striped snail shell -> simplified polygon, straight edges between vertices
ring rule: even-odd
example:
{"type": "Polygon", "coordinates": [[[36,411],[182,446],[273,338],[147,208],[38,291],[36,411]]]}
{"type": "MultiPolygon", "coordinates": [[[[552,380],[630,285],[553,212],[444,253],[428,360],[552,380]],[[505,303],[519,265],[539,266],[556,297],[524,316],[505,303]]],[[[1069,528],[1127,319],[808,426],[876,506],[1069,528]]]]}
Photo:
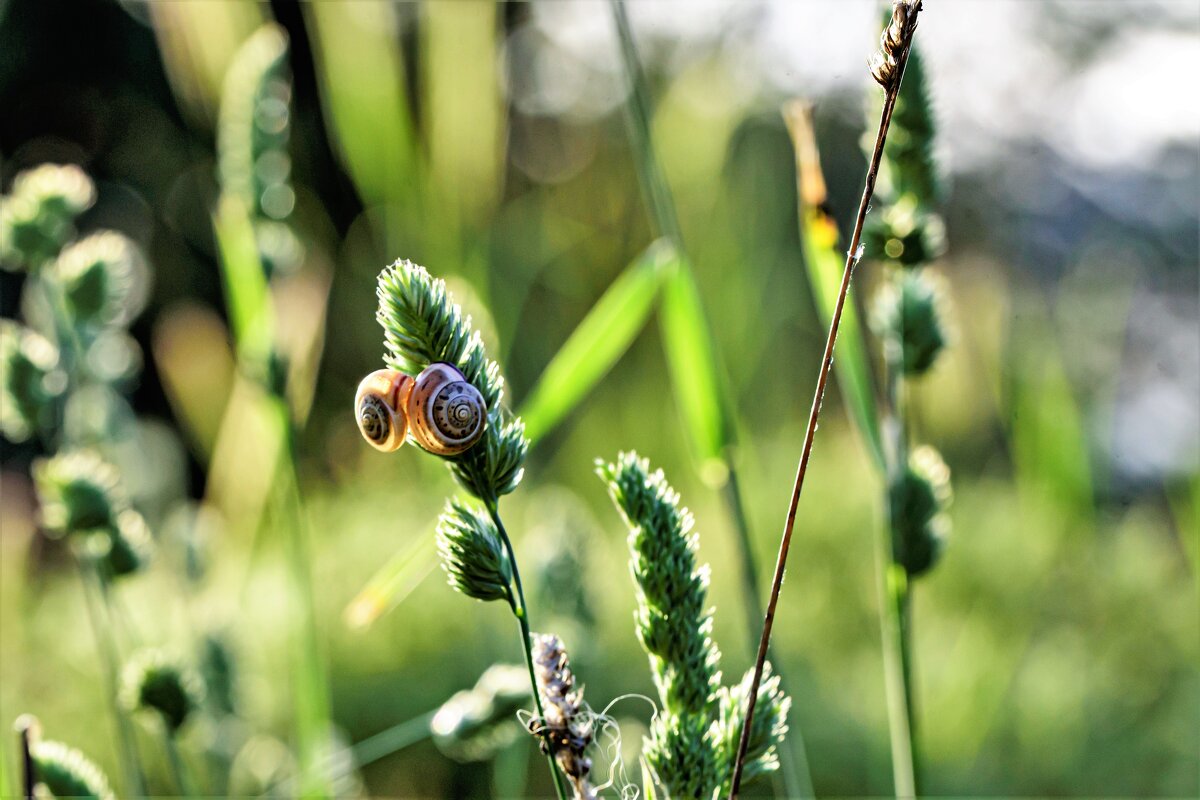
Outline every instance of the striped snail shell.
{"type": "Polygon", "coordinates": [[[459,370],[447,363],[434,363],[425,369],[416,379],[406,405],[411,437],[423,449],[438,455],[453,455],[467,450],[479,440],[484,431],[487,415],[486,403],[479,390],[469,383],[459,370]]]}
{"type": "Polygon", "coordinates": [[[360,382],[355,399],[355,411],[359,429],[365,439],[378,450],[385,452],[395,451],[403,445],[409,427],[407,406],[414,384],[412,377],[396,370],[382,369],[371,373],[360,382]]]}

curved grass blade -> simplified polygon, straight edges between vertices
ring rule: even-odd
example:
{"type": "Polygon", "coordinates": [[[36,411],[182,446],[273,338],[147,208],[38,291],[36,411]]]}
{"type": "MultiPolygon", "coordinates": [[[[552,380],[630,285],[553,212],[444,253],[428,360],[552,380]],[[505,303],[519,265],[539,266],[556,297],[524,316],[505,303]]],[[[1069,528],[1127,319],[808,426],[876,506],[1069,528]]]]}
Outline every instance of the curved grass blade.
{"type": "Polygon", "coordinates": [[[731,442],[730,416],[723,384],[718,373],[716,354],[697,285],[689,263],[679,256],[676,266],[665,280],[659,317],[665,354],[678,405],[701,470],[701,476],[711,485],[723,485],[727,474],[725,450],[731,442]]]}
{"type": "Polygon", "coordinates": [[[578,405],[628,349],[650,315],[664,275],[675,268],[678,257],[673,248],[664,240],[659,240],[646,249],[610,286],[552,359],[519,411],[526,427],[526,436],[534,443],[551,430],[578,405]]]}
{"type": "Polygon", "coordinates": [[[344,619],[349,628],[364,629],[398,605],[432,572],[437,563],[434,526],[429,526],[409,547],[399,552],[375,573],[345,609],[344,619]]]}
{"type": "MultiPolygon", "coordinates": [[[[810,108],[797,100],[787,105],[783,112],[795,151],[796,159],[802,250],[809,281],[823,325],[828,324],[835,303],[842,274],[844,255],[840,250],[839,236],[835,222],[825,207],[826,191],[812,126],[810,108]]],[[[879,427],[869,358],[856,308],[852,302],[845,305],[838,338],[838,354],[834,367],[843,399],[879,473],[884,474],[886,467],[885,452],[879,427]]]]}

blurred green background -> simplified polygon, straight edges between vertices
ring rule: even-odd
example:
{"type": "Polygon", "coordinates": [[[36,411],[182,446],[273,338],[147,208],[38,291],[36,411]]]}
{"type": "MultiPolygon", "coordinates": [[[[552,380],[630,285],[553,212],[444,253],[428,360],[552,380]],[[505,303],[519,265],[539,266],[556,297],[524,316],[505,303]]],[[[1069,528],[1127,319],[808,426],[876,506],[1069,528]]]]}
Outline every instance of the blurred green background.
{"type": "MultiPolygon", "coordinates": [[[[144,368],[124,414],[108,414],[114,459],[162,547],[153,569],[119,589],[138,638],[194,653],[202,635],[220,631],[235,656],[238,720],[200,720],[183,739],[190,761],[233,747],[260,784],[286,765],[292,714],[287,640],[296,615],[285,578],[283,515],[271,494],[271,431],[235,370],[212,222],[218,194],[215,144],[222,82],[240,43],[273,18],[289,38],[291,227],[304,247],[299,265],[273,282],[278,331],[296,367],[288,392],[308,417],[298,443],[298,468],[311,538],[317,622],[331,687],[335,742],[350,743],[429,712],[496,662],[521,662],[508,612],[452,593],[428,552],[417,552],[385,609],[354,602],[383,564],[427,535],[453,485],[447,471],[412,448],[381,456],[359,438],[350,407],[359,378],[382,365],[373,280],[383,264],[409,257],[447,280],[506,372],[509,403],[519,408],[551,358],[607,288],[653,239],[622,115],[627,90],[607,6],[591,2],[268,3],[0,0],[0,183],[41,162],[78,163],[97,181],[99,199],[78,227],[120,229],[144,247],[154,276],[148,306],[132,327],[144,368]],[[178,577],[189,557],[207,570],[198,584],[178,577]]],[[[919,35],[936,111],[949,251],[936,265],[952,303],[952,348],[912,395],[920,437],[939,448],[954,474],[953,532],[943,561],[916,589],[915,659],[928,795],[1195,796],[1200,790],[1200,468],[1200,106],[1186,99],[1200,53],[1200,14],[1194,2],[980,2],[927,4],[919,35]]],[[[629,8],[657,108],[653,131],[740,426],[736,455],[762,583],[770,574],[824,337],[801,262],[793,152],[779,109],[791,97],[812,99],[832,213],[848,226],[861,188],[870,81],[863,63],[878,38],[875,2],[637,3],[629,8]]],[[[696,515],[727,678],[751,665],[732,523],[719,495],[721,475],[697,462],[680,421],[657,326],[651,323],[590,395],[532,449],[522,487],[503,502],[531,594],[535,627],[562,635],[593,707],[654,688],[634,634],[625,529],[593,473],[593,460],[635,448],[665,470],[696,515]]],[[[883,489],[833,390],[817,440],[775,634],[819,796],[883,795],[892,789],[871,543],[883,489]]],[[[38,446],[4,441],[0,544],[0,723],[27,712],[118,776],[99,666],[78,583],[60,547],[39,534],[28,468],[38,446]]],[[[468,797],[551,791],[534,746],[522,739],[491,762],[459,764],[425,740],[347,773],[345,794],[468,797]]],[[[650,714],[645,702],[625,699],[612,708],[631,765],[650,714]]],[[[21,275],[0,271],[0,311],[18,316],[21,275]]],[[[859,271],[853,292],[866,299],[880,278],[869,261],[859,271]]]]}

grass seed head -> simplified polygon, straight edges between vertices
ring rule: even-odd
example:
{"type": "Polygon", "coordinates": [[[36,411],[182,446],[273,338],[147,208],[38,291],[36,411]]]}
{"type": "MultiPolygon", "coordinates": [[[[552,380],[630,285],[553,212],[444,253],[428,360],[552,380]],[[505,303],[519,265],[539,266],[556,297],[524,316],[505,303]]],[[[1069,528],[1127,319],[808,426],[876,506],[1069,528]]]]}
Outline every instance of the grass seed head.
{"type": "Polygon", "coordinates": [[[512,567],[499,533],[490,518],[452,499],[447,504],[437,524],[437,544],[450,585],[467,596],[484,601],[503,600],[512,603],[512,567]]]}
{"type": "Polygon", "coordinates": [[[115,796],[110,787],[107,778],[96,765],[79,751],[57,741],[36,741],[31,744],[30,751],[37,783],[56,798],[93,798],[97,800],[115,800],[115,796]]]}
{"type": "Polygon", "coordinates": [[[155,712],[160,716],[168,732],[173,736],[200,706],[204,697],[204,687],[200,678],[193,670],[160,650],[143,650],[132,658],[123,669],[119,699],[122,706],[129,711],[141,710],[155,712]]]}

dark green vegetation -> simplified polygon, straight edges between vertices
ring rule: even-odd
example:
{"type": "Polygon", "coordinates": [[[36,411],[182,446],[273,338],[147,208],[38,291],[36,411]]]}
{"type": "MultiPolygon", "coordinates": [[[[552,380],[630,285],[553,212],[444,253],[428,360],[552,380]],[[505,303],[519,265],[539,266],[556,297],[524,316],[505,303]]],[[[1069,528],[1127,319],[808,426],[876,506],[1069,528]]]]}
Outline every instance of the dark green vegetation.
{"type": "MultiPolygon", "coordinates": [[[[96,183],[96,201],[71,224],[60,207],[22,230],[20,248],[49,260],[74,238],[115,229],[138,243],[152,279],[143,312],[129,316],[122,275],[62,257],[63,309],[90,350],[78,383],[50,379],[63,331],[22,297],[31,283],[28,268],[0,272],[0,311],[29,329],[2,341],[12,383],[5,386],[0,590],[0,724],[28,711],[41,719],[44,770],[102,797],[107,783],[65,743],[98,764],[120,797],[134,794],[114,712],[115,675],[88,609],[95,609],[123,663],[145,645],[185,658],[207,686],[198,708],[168,741],[153,713],[127,715],[149,791],[176,793],[180,775],[217,794],[550,795],[548,764],[513,716],[531,708],[527,672],[507,602],[475,604],[447,589],[436,564],[435,528],[448,496],[466,496],[444,464],[409,447],[381,456],[358,436],[350,404],[360,377],[384,364],[375,283],[381,266],[406,257],[444,278],[505,377],[504,397],[532,441],[519,467],[470,466],[477,495],[499,494],[537,631],[560,636],[593,711],[631,691],[662,701],[636,631],[626,531],[592,471],[595,458],[635,449],[671,477],[701,531],[695,563],[713,565],[706,592],[728,694],[753,658],[740,531],[766,584],[824,335],[821,247],[837,255],[860,185],[874,20],[829,22],[802,40],[836,39],[861,76],[820,97],[814,123],[828,195],[805,238],[792,141],[777,109],[790,96],[818,91],[781,64],[744,72],[750,32],[661,40],[631,8],[645,74],[647,127],[664,185],[642,191],[648,149],[629,134],[623,97],[554,96],[574,68],[600,88],[620,86],[618,40],[604,39],[593,62],[554,13],[517,4],[164,4],[13,2],[0,11],[0,190],[12,196],[17,173],[44,163],[79,163],[96,183]],[[32,463],[80,441],[118,471],[60,461],[52,475],[32,463]],[[31,475],[42,473],[48,515],[39,523],[31,475]],[[77,544],[99,569],[79,575],[77,544]]],[[[919,174],[877,202],[856,287],[858,339],[845,330],[802,504],[772,655],[791,701],[789,743],[801,731],[818,796],[890,793],[893,741],[881,640],[876,538],[895,514],[888,554],[914,582],[909,642],[925,794],[1193,795],[1198,786],[1196,560],[1200,504],[1193,438],[1147,422],[1187,420],[1195,309],[1197,244],[1189,191],[1195,180],[1194,143],[1126,153],[1116,166],[1087,165],[1037,139],[965,138],[953,87],[971,81],[994,127],[1022,111],[985,92],[998,63],[942,71],[935,47],[921,64],[939,124],[897,113],[912,133],[888,157],[923,164],[935,127],[941,174],[919,174]],[[904,389],[912,453],[930,443],[954,472],[948,537],[931,460],[884,480],[886,357],[929,372],[904,389]],[[905,339],[890,353],[869,322],[924,331],[937,293],[945,298],[936,336],[905,339]],[[900,280],[887,315],[876,294],[916,265],[931,281],[900,280]],[[927,213],[943,215],[947,247],[928,224],[927,213]]],[[[1020,2],[1023,36],[1072,76],[1118,57],[1121,38],[1098,8],[1094,25],[1063,24],[1061,7],[1020,2]]],[[[643,699],[622,699],[607,712],[620,726],[630,780],[652,715],[643,699]]],[[[935,25],[935,4],[918,36],[977,38],[976,28],[935,25]]],[[[21,779],[11,736],[0,775],[10,793],[21,779]]],[[[1039,110],[1053,106],[1030,79],[1018,95],[1039,110]]],[[[594,746],[592,777],[604,779],[610,758],[594,746]]],[[[1125,27],[1166,25],[1149,12],[1125,27]]],[[[581,25],[608,31],[607,11],[581,25]]]]}

